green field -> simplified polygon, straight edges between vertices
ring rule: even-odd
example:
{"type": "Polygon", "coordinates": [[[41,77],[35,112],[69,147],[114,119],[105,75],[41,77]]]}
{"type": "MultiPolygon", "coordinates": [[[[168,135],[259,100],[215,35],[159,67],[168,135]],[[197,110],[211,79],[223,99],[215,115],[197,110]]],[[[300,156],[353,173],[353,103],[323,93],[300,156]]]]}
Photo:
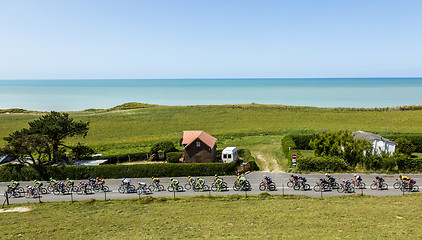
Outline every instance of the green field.
{"type": "Polygon", "coordinates": [[[294,196],[268,196],[264,195],[243,197],[237,195],[226,197],[193,197],[177,199],[155,198],[105,201],[89,201],[73,203],[68,202],[16,205],[10,207],[29,206],[33,211],[22,213],[0,213],[2,239],[422,239],[422,231],[420,227],[422,223],[422,193],[403,196],[376,197],[353,195],[320,199],[294,196]]]}
{"type": "MultiPolygon", "coordinates": [[[[85,139],[79,138],[68,139],[68,144],[75,144],[81,142],[94,148],[96,152],[108,155],[115,155],[142,152],[147,152],[151,143],[166,140],[176,141],[182,137],[183,130],[203,130],[218,138],[217,144],[220,149],[226,146],[233,146],[250,149],[262,169],[273,170],[286,169],[287,162],[280,150],[282,136],[288,133],[312,133],[326,131],[348,130],[352,131],[361,130],[376,133],[385,134],[390,113],[389,133],[411,133],[422,134],[422,109],[415,107],[409,107],[389,110],[383,109],[342,109],[250,104],[242,105],[177,106],[160,106],[132,103],[106,110],[91,110],[69,113],[75,120],[90,121],[90,129],[88,135],[85,139]]],[[[30,112],[5,114],[9,111],[0,111],[0,141],[0,146],[6,143],[1,139],[14,131],[27,126],[28,121],[39,118],[42,113],[30,112]]]]}

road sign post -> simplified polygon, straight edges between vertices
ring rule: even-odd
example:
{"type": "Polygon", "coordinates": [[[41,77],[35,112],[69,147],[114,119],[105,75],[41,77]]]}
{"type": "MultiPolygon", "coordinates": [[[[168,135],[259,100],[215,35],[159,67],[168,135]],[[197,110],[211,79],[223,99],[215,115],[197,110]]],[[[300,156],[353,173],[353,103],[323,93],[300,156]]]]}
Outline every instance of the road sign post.
{"type": "Polygon", "coordinates": [[[292,156],[292,163],[295,168],[296,164],[297,156],[296,154],[292,154],[291,158],[292,156]]]}

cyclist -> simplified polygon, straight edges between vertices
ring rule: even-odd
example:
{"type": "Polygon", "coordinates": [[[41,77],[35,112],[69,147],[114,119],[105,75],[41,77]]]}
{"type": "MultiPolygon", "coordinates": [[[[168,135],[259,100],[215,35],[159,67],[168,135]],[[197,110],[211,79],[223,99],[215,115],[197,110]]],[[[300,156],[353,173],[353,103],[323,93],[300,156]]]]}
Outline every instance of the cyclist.
{"type": "Polygon", "coordinates": [[[188,176],[188,180],[191,185],[193,186],[194,185],[196,181],[195,177],[188,176]]]}
{"type": "Polygon", "coordinates": [[[151,177],[152,181],[152,183],[157,184],[161,183],[159,182],[161,181],[157,178],[153,177],[151,177]]]}
{"type": "Polygon", "coordinates": [[[264,181],[268,186],[271,182],[272,184],[272,180],[271,177],[267,176],[264,176],[264,181]]]}
{"type": "Polygon", "coordinates": [[[295,185],[296,183],[297,185],[299,178],[299,176],[297,175],[291,175],[291,179],[295,185]]]}
{"type": "Polygon", "coordinates": [[[128,190],[129,188],[131,183],[131,179],[127,178],[123,178],[122,180],[122,184],[126,186],[127,188],[128,190]]]}
{"type": "Polygon", "coordinates": [[[171,181],[171,185],[172,185],[174,189],[177,189],[179,184],[179,181],[176,179],[171,178],[170,181],[171,181]]]}
{"type": "Polygon", "coordinates": [[[239,176],[238,177],[238,181],[240,185],[243,185],[246,180],[245,176],[243,174],[239,176]]]}
{"type": "Polygon", "coordinates": [[[11,180],[13,181],[11,181],[12,187],[16,188],[21,184],[17,181],[11,180]]]}
{"type": "Polygon", "coordinates": [[[223,178],[219,177],[214,180],[215,184],[217,187],[220,192],[221,190],[222,185],[223,183],[223,178]]]}
{"type": "Polygon", "coordinates": [[[215,173],[214,179],[214,183],[217,183],[217,181],[221,180],[222,183],[223,179],[223,178],[219,176],[216,174],[215,173]]]}
{"type": "Polygon", "coordinates": [[[384,179],[382,177],[376,176],[376,181],[378,185],[378,189],[381,189],[382,188],[382,184],[384,181],[384,179]]]}
{"type": "Polygon", "coordinates": [[[196,181],[197,185],[197,188],[198,186],[201,190],[202,191],[203,191],[203,187],[205,183],[205,181],[201,178],[197,177],[196,181]]]}
{"type": "Polygon", "coordinates": [[[37,180],[34,180],[34,188],[38,188],[38,190],[41,186],[42,188],[43,183],[37,180]]]}
{"type": "Polygon", "coordinates": [[[308,180],[304,177],[300,176],[298,179],[298,183],[303,186],[304,186],[304,185],[307,181],[308,180]]]}
{"type": "Polygon", "coordinates": [[[49,182],[52,183],[56,183],[56,180],[51,177],[50,176],[49,182]]]}

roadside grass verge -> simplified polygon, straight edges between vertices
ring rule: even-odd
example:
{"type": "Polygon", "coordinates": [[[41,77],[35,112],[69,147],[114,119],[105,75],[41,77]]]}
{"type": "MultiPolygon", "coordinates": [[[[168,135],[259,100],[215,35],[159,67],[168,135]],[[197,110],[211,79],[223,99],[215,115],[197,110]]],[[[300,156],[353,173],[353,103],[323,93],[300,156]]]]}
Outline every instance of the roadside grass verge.
{"type": "Polygon", "coordinates": [[[2,226],[2,239],[211,239],[333,239],[420,239],[422,235],[421,223],[422,194],[411,194],[403,196],[378,197],[354,195],[319,199],[299,196],[277,196],[265,194],[246,197],[238,195],[224,196],[209,196],[178,198],[159,198],[147,197],[140,199],[101,201],[89,200],[75,203],[65,202],[34,204],[21,204],[12,206],[29,206],[33,211],[22,213],[0,213],[0,219],[2,226]]]}

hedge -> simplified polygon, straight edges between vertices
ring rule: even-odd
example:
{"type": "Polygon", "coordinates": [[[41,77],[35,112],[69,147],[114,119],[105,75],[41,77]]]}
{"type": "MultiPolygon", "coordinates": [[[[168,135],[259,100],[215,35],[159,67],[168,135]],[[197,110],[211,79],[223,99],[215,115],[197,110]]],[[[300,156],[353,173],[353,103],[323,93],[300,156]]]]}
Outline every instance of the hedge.
{"type": "Polygon", "coordinates": [[[310,157],[306,158],[298,158],[297,161],[297,169],[301,171],[317,171],[332,172],[345,171],[350,169],[350,167],[344,159],[337,157],[310,157]]]}
{"type": "Polygon", "coordinates": [[[415,152],[422,152],[422,135],[418,135],[402,134],[398,134],[394,135],[389,135],[386,137],[394,141],[399,138],[404,138],[410,141],[413,146],[415,146],[415,152]]]}
{"type": "Polygon", "coordinates": [[[108,179],[116,179],[125,177],[136,178],[142,178],[154,176],[159,177],[177,177],[193,175],[194,176],[208,176],[216,174],[221,175],[231,175],[236,173],[237,163],[195,163],[191,164],[185,163],[166,163],[148,164],[126,165],[111,165],[89,166],[54,166],[32,165],[26,166],[10,164],[0,167],[0,181],[6,181],[17,180],[21,181],[44,180],[48,180],[51,176],[55,179],[86,179],[90,177],[98,177],[108,179]]]}
{"type": "Polygon", "coordinates": [[[143,161],[148,160],[147,157],[148,152],[144,152],[140,153],[137,153],[121,155],[110,156],[102,157],[97,158],[100,159],[105,159],[103,158],[109,159],[109,162],[113,164],[125,162],[132,161],[143,161]]]}
{"type": "Polygon", "coordinates": [[[239,152],[239,157],[243,158],[243,162],[251,162],[251,171],[258,171],[259,169],[259,168],[254,157],[252,155],[249,149],[239,149],[238,154],[239,152]]]}
{"type": "Polygon", "coordinates": [[[402,158],[398,158],[397,161],[398,170],[403,172],[410,171],[416,171],[421,172],[422,170],[422,159],[420,158],[412,158],[400,157],[402,158]]]}

